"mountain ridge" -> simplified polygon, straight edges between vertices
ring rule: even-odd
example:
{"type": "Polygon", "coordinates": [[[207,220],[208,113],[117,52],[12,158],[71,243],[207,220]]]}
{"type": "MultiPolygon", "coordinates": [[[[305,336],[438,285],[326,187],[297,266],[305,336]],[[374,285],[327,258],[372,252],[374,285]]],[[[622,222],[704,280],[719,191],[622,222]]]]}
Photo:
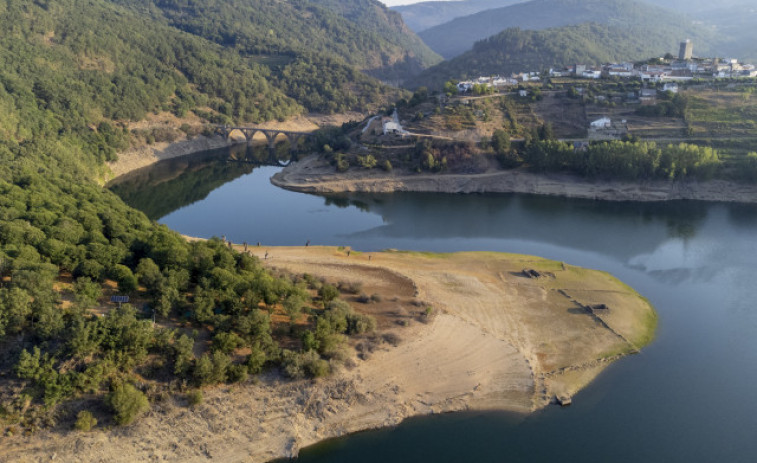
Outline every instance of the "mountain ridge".
{"type": "MultiPolygon", "coordinates": [[[[705,43],[705,38],[709,37],[707,31],[695,27],[690,19],[665,9],[635,0],[534,0],[496,9],[487,10],[446,23],[420,32],[419,36],[436,52],[448,59],[458,55],[470,49],[476,41],[484,39],[511,27],[538,30],[588,22],[618,26],[632,26],[642,24],[648,24],[650,28],[664,29],[676,36],[678,41],[690,37],[697,43],[705,43]]],[[[697,48],[709,51],[706,47],[700,46],[697,48]]]]}

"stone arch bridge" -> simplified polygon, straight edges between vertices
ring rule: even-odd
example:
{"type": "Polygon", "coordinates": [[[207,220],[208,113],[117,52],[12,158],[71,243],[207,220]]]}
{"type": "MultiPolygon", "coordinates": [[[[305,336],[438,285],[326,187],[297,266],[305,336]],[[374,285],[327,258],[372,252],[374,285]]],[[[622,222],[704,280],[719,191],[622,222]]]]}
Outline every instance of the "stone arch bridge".
{"type": "Polygon", "coordinates": [[[307,132],[290,131],[277,129],[267,129],[255,127],[246,127],[236,126],[220,125],[216,127],[215,132],[227,139],[231,136],[232,132],[238,131],[242,133],[247,141],[251,142],[257,133],[262,133],[266,138],[269,148],[273,149],[279,135],[284,135],[290,143],[290,150],[295,151],[301,138],[314,136],[313,133],[307,132]]]}

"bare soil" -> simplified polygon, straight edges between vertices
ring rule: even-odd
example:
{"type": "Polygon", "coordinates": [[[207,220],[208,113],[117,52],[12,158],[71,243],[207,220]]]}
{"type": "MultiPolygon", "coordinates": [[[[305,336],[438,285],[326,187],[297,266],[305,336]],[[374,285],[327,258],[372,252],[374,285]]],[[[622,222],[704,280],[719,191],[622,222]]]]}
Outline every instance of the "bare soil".
{"type": "Polygon", "coordinates": [[[371,355],[356,355],[329,378],[316,381],[286,381],[274,373],[238,386],[222,386],[205,391],[204,403],[190,408],[183,397],[169,398],[153,405],[149,414],[131,426],[84,433],[43,431],[28,437],[5,437],[0,450],[0,461],[28,462],[49,461],[123,462],[146,461],[182,461],[260,462],[283,456],[295,456],[302,447],[324,439],[366,429],[392,425],[414,415],[469,409],[509,410],[526,413],[545,406],[557,396],[570,396],[590,382],[611,360],[636,351],[653,336],[656,318],[652,307],[634,291],[607,274],[529,256],[489,253],[434,254],[398,252],[360,253],[334,247],[250,248],[252,253],[262,258],[267,251],[266,265],[295,273],[307,273],[333,281],[362,281],[364,292],[381,294],[381,302],[352,305],[381,319],[379,332],[355,341],[355,347],[371,355]],[[600,318],[583,307],[601,300],[610,307],[606,318],[600,318]],[[521,272],[525,268],[535,269],[544,276],[530,279],[521,272]],[[391,323],[401,317],[409,323],[391,323]]]}
{"type": "Polygon", "coordinates": [[[311,156],[289,166],[273,176],[271,181],[274,185],[291,190],[312,193],[336,193],[351,192],[390,193],[400,191],[451,193],[521,193],[616,201],[652,201],[691,200],[752,203],[757,202],[757,186],[719,180],[700,182],[695,180],[679,181],[656,181],[634,182],[590,180],[567,174],[535,174],[523,169],[503,170],[491,169],[482,173],[416,173],[399,169],[388,172],[377,169],[351,169],[343,173],[337,173],[332,166],[317,156],[311,156]]]}

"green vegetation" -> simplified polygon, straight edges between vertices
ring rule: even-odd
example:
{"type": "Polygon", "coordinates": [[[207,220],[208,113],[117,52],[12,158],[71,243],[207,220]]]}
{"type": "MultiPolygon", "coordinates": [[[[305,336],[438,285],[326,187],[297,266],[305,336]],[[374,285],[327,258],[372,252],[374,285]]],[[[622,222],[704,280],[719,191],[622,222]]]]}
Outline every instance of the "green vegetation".
{"type": "Polygon", "coordinates": [[[134,421],[137,417],[145,412],[150,407],[146,396],[140,391],[136,389],[133,385],[127,383],[115,386],[111,392],[107,397],[107,403],[113,410],[116,423],[120,425],[127,425],[134,421]]]}
{"type": "Polygon", "coordinates": [[[720,164],[716,151],[711,148],[682,143],[677,145],[668,145],[659,147],[653,142],[629,142],[617,141],[593,143],[584,150],[576,150],[571,143],[548,140],[540,140],[528,144],[522,154],[525,163],[538,172],[569,170],[582,176],[592,178],[612,178],[628,180],[661,179],[681,179],[692,177],[706,180],[714,177],[720,164]]]}
{"type": "MultiPolygon", "coordinates": [[[[416,35],[407,31],[399,15],[375,0],[304,0],[293,2],[283,2],[272,0],[114,0],[115,2],[148,14],[154,19],[237,51],[242,55],[266,57],[257,61],[273,63],[271,56],[285,57],[296,60],[300,58],[309,59],[315,56],[328,58],[370,73],[378,77],[402,79],[441,60],[416,35]]],[[[301,77],[311,80],[329,80],[329,75],[322,74],[301,77]]],[[[286,60],[279,60],[285,70],[289,67],[286,60]]]]}
{"type": "Polygon", "coordinates": [[[91,412],[85,410],[78,412],[74,427],[80,431],[87,432],[93,429],[97,424],[97,420],[91,412]]]}
{"type": "MultiPolygon", "coordinates": [[[[0,338],[3,348],[0,365],[7,373],[0,381],[0,420],[30,429],[54,423],[65,401],[83,395],[105,399],[119,425],[133,421],[153,398],[186,386],[240,381],[267,368],[283,366],[290,353],[304,353],[299,340],[304,330],[314,331],[318,359],[339,362],[346,335],[359,333],[368,323],[339,305],[338,294],[325,303],[313,300],[315,291],[299,280],[267,272],[255,258],[232,251],[222,240],[188,243],[180,235],[154,223],[95,182],[105,174],[104,163],[135,139],[152,139],[165,133],[129,133],[125,122],[139,120],[151,113],[169,111],[180,117],[191,111],[213,122],[253,122],[286,118],[310,107],[328,112],[383,103],[385,88],[337,55],[320,56],[291,48],[284,59],[261,59],[250,35],[245,49],[214,36],[222,27],[194,31],[176,18],[159,8],[150,2],[112,2],[104,0],[63,0],[59,2],[3,2],[0,7],[0,109],[4,115],[0,121],[0,338]],[[285,305],[291,315],[308,314],[291,325],[272,322],[272,313],[282,316],[285,305]],[[111,294],[130,294],[132,303],[118,308],[105,302],[111,294]],[[310,98],[298,102],[296,87],[305,85],[310,98]]],[[[195,178],[165,185],[168,190],[193,190],[195,178]]],[[[94,426],[94,417],[82,415],[76,426],[81,429],[94,426]]],[[[232,165],[209,177],[238,175],[232,165]]],[[[205,10],[197,27],[218,16],[205,10]]],[[[306,371],[312,375],[324,373],[320,361],[306,371]]],[[[304,15],[312,3],[295,2],[304,15]]],[[[192,24],[188,9],[180,17],[192,24]]],[[[338,14],[329,16],[339,24],[338,14]]]]}
{"type": "Polygon", "coordinates": [[[604,25],[593,22],[543,30],[523,30],[519,28],[511,28],[475,43],[471,50],[431,68],[411,80],[409,85],[423,85],[433,88],[439,88],[450,79],[467,79],[485,75],[508,75],[514,72],[535,71],[539,72],[552,68],[559,68],[577,63],[594,64],[645,59],[650,56],[661,56],[670,46],[673,37],[659,37],[669,32],[661,32],[648,25],[631,28],[614,25],[604,25]]]}
{"type": "MultiPolygon", "coordinates": [[[[712,34],[704,28],[695,26],[683,15],[636,0],[533,0],[501,8],[487,10],[422,31],[419,35],[433,50],[448,59],[470,50],[476,42],[499,33],[506,29],[516,27],[529,30],[538,30],[587,23],[609,25],[626,30],[629,36],[636,35],[635,43],[646,42],[667,51],[677,51],[681,37],[691,38],[697,45],[699,55],[707,54],[704,44],[711,42],[712,34]]],[[[601,44],[607,37],[597,36],[594,41],[601,44]]],[[[611,42],[604,46],[615,46],[611,42]]]]}

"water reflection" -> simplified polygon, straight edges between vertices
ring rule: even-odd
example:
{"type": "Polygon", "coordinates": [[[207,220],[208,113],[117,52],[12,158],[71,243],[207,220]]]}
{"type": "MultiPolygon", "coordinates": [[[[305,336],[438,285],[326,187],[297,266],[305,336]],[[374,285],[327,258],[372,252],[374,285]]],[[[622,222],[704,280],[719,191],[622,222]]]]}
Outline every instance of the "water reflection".
{"type": "Polygon", "coordinates": [[[363,211],[367,210],[380,215],[385,223],[379,227],[354,233],[349,237],[363,239],[395,237],[422,239],[431,236],[435,238],[492,239],[512,239],[545,242],[614,255],[627,259],[633,256],[651,251],[650,246],[672,238],[688,240],[695,238],[698,230],[707,217],[709,205],[700,202],[650,203],[611,203],[587,200],[519,195],[451,195],[398,193],[378,196],[358,195],[326,198],[325,205],[338,204],[341,208],[349,204],[363,211]]]}
{"type": "Polygon", "coordinates": [[[153,165],[129,173],[113,181],[108,187],[130,205],[144,212],[149,218],[156,220],[176,210],[206,198],[209,193],[225,184],[253,171],[257,167],[268,165],[282,165],[296,159],[299,154],[290,150],[289,142],[280,142],[272,149],[266,144],[240,144],[229,147],[161,161],[153,165]]]}
{"type": "Polygon", "coordinates": [[[641,354],[614,364],[565,409],[549,408],[523,419],[503,414],[459,415],[413,420],[397,428],[356,435],[304,451],[300,462],[363,461],[367,462],[456,461],[752,461],[757,453],[757,402],[754,398],[757,356],[757,286],[752,283],[757,270],[757,206],[694,202],[656,203],[616,203],[518,195],[445,195],[431,194],[345,195],[326,198],[273,188],[268,179],[278,169],[267,167],[244,171],[238,164],[221,163],[201,168],[187,187],[165,188],[183,174],[145,177],[142,194],[162,200],[174,190],[186,190],[176,197],[188,198],[192,187],[203,191],[205,199],[161,217],[160,221],[185,234],[203,237],[223,234],[233,241],[262,242],[266,245],[298,245],[312,239],[312,244],[347,245],[366,251],[390,248],[436,251],[485,250],[533,254],[610,272],[646,296],[660,312],[659,338],[641,354]],[[228,183],[207,194],[226,175],[228,183]]]}

